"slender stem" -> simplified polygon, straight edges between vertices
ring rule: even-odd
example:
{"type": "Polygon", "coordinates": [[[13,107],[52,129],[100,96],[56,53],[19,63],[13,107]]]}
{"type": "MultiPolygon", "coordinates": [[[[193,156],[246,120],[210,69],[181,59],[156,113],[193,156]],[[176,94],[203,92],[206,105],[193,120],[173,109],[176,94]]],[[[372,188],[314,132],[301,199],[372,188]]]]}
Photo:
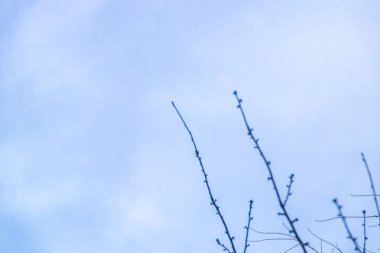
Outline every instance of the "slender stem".
{"type": "Polygon", "coordinates": [[[322,253],[323,251],[323,241],[321,238],[320,243],[320,252],[322,253]]]}
{"type": "Polygon", "coordinates": [[[360,253],[362,253],[362,251],[361,251],[358,243],[356,238],[353,235],[350,229],[346,220],[346,218],[343,214],[342,210],[342,206],[338,203],[338,199],[334,198],[336,199],[333,199],[333,202],[336,206],[338,210],[338,217],[340,217],[344,225],[346,231],[348,235],[348,239],[352,241],[355,247],[355,249],[354,250],[360,253]]]}
{"type": "MultiPolygon", "coordinates": [[[[338,216],[334,217],[325,219],[315,220],[317,222],[326,222],[337,219],[341,219],[343,217],[346,219],[361,219],[364,217],[360,216],[338,216]]],[[[378,215],[373,215],[369,216],[366,216],[367,220],[369,218],[378,218],[378,215]]]]}
{"type": "Polygon", "coordinates": [[[363,253],[366,253],[366,242],[368,238],[367,239],[366,226],[366,210],[361,211],[363,212],[363,238],[364,236],[363,241],[363,253]]]}
{"type": "Polygon", "coordinates": [[[282,253],[285,253],[290,252],[292,250],[297,247],[298,247],[299,243],[298,245],[298,241],[297,244],[289,248],[282,253]]]}
{"type": "Polygon", "coordinates": [[[287,237],[295,239],[294,238],[294,236],[292,235],[280,232],[266,232],[257,230],[252,228],[252,232],[253,231],[259,234],[268,235],[272,235],[283,236],[287,237]]]}
{"type": "Polygon", "coordinates": [[[250,227],[251,222],[253,218],[252,218],[251,214],[253,202],[253,200],[250,200],[249,203],[248,221],[248,223],[246,227],[245,226],[246,231],[245,240],[244,249],[243,253],[246,253],[247,248],[251,245],[248,244],[248,239],[250,227]]]}
{"type": "Polygon", "coordinates": [[[222,247],[223,251],[228,251],[226,252],[231,253],[231,251],[222,243],[221,243],[219,239],[216,239],[217,244],[222,247]]]}
{"type": "Polygon", "coordinates": [[[333,244],[328,241],[327,241],[320,237],[315,234],[308,228],[308,231],[314,236],[322,242],[329,244],[330,246],[336,249],[340,252],[343,253],[338,246],[337,246],[333,244]]]}
{"type": "Polygon", "coordinates": [[[373,196],[376,208],[379,219],[379,223],[378,225],[380,229],[380,210],[378,201],[376,191],[375,189],[373,180],[372,175],[365,157],[364,153],[361,153],[362,159],[363,162],[366,168],[370,182],[372,191],[373,192],[373,196]]]}
{"type": "Polygon", "coordinates": [[[283,204],[285,205],[283,206],[285,206],[289,198],[292,194],[291,191],[291,187],[294,181],[294,174],[291,174],[289,177],[290,183],[289,181],[289,185],[286,186],[288,189],[286,196],[286,197],[283,204]]]}
{"type": "Polygon", "coordinates": [[[198,149],[196,143],[190,130],[186,123],[181,114],[175,105],[173,101],[172,100],[172,105],[176,111],[188,133],[190,137],[195,150],[195,154],[199,162],[204,178],[204,182],[206,185],[209,196],[211,201],[211,205],[215,207],[216,213],[220,219],[222,223],[225,230],[225,232],[231,245],[232,251],[228,251],[232,253],[237,253],[234,243],[234,238],[230,233],[226,222],[221,212],[220,207],[216,204],[217,200],[214,197],[212,193],[208,179],[208,175],[207,175],[198,149]]]}
{"type": "Polygon", "coordinates": [[[244,121],[244,123],[248,131],[248,135],[255,145],[254,147],[257,149],[261,157],[265,164],[269,174],[269,178],[268,178],[272,183],[278,202],[282,211],[281,215],[285,216],[291,228],[289,232],[294,234],[295,238],[299,243],[304,253],[308,253],[306,249],[305,244],[300,237],[296,229],[294,223],[299,220],[297,219],[292,220],[281,197],[275,180],[273,174],[270,164],[270,162],[266,157],[263,152],[259,144],[259,139],[255,138],[253,134],[253,130],[248,123],[242,105],[242,101],[243,100],[238,97],[237,91],[234,91],[233,95],[234,94],[238,103],[237,107],[240,111],[244,121]]]}
{"type": "Polygon", "coordinates": [[[252,242],[256,243],[258,242],[273,241],[297,241],[296,239],[292,237],[290,238],[282,238],[278,237],[280,238],[267,238],[255,240],[249,241],[252,242]]]}
{"type": "Polygon", "coordinates": [[[350,196],[355,197],[375,197],[380,196],[380,195],[366,194],[350,194],[350,196]]]}

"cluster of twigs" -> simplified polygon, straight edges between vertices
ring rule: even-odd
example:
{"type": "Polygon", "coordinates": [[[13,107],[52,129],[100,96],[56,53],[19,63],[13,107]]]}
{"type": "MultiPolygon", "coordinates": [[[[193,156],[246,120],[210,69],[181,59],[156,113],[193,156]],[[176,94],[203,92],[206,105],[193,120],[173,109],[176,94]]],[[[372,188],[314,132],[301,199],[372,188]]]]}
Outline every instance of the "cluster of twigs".
{"type": "Polygon", "coordinates": [[[351,194],[352,196],[359,197],[369,197],[367,196],[373,197],[374,203],[376,210],[377,214],[368,216],[366,215],[367,211],[365,210],[362,211],[363,216],[345,216],[342,211],[343,207],[339,202],[337,198],[333,199],[333,203],[334,203],[338,211],[338,216],[328,219],[321,221],[326,221],[334,219],[341,219],[347,234],[347,237],[352,243],[356,252],[361,253],[372,252],[367,249],[367,243],[368,239],[367,234],[367,218],[378,218],[378,223],[376,226],[380,228],[380,213],[378,201],[377,197],[379,196],[376,192],[372,175],[366,159],[364,153],[361,153],[362,160],[366,169],[370,183],[371,191],[372,189],[372,194],[365,194],[355,195],[351,194]],[[346,219],[355,219],[357,218],[364,219],[362,224],[363,228],[363,237],[362,246],[359,245],[357,237],[354,236],[346,219]]]}
{"type": "MultiPolygon", "coordinates": [[[[320,241],[321,244],[319,252],[307,242],[302,239],[300,234],[297,230],[295,224],[299,218],[291,218],[287,205],[289,198],[292,195],[291,188],[294,182],[294,174],[290,174],[289,179],[289,184],[286,185],[287,191],[284,198],[281,196],[270,161],[264,153],[259,143],[259,139],[255,137],[246,117],[242,104],[243,100],[239,97],[237,91],[232,92],[237,102],[237,107],[241,114],[250,139],[252,140],[253,146],[258,152],[266,168],[269,175],[267,179],[271,182],[280,210],[279,215],[284,217],[286,223],[282,223],[289,233],[273,232],[263,232],[251,228],[253,200],[249,200],[248,221],[245,227],[245,235],[243,253],[246,253],[249,246],[249,242],[274,241],[286,240],[297,243],[283,252],[288,252],[298,247],[305,253],[309,251],[322,253],[323,249],[323,243],[330,245],[332,250],[342,251],[337,245],[323,239],[308,229],[310,233],[320,241]],[[272,238],[267,238],[259,240],[249,240],[249,232],[251,231],[268,236],[275,236],[272,238]]],[[[323,222],[330,221],[336,219],[341,219],[348,236],[347,237],[354,245],[355,251],[360,253],[373,252],[368,250],[366,244],[368,239],[367,234],[367,218],[378,218],[378,226],[380,229],[380,216],[379,205],[375,188],[371,172],[365,157],[362,152],[362,160],[366,168],[370,182],[372,194],[356,195],[352,195],[359,197],[369,196],[373,197],[377,213],[376,215],[367,215],[364,209],[361,216],[345,216],[342,211],[342,207],[336,198],[333,201],[338,210],[338,215],[332,218],[316,221],[323,222]],[[347,219],[354,219],[359,218],[363,219],[363,246],[360,246],[357,239],[353,234],[348,224],[347,219]]],[[[215,198],[212,192],[207,174],[199,151],[192,133],[174,102],[171,103],[180,118],[190,137],[195,151],[195,155],[198,160],[211,203],[215,210],[217,215],[223,226],[229,245],[225,245],[220,239],[216,239],[217,244],[225,251],[229,253],[238,253],[235,244],[235,238],[231,233],[227,223],[215,198]]]]}

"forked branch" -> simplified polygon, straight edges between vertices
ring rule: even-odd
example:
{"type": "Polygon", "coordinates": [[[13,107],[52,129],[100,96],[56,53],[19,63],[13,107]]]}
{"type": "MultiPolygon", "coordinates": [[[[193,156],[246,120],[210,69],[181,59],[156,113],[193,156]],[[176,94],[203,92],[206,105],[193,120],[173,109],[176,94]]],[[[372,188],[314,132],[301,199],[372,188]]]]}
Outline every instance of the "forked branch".
{"type": "MultiPolygon", "coordinates": [[[[314,233],[308,228],[308,230],[312,235],[318,239],[323,243],[325,243],[329,245],[334,249],[338,250],[341,253],[343,253],[341,249],[336,245],[335,245],[332,243],[320,237],[314,233]]],[[[322,249],[321,252],[322,253],[322,249]]]]}
{"type": "MultiPolygon", "coordinates": [[[[259,144],[259,139],[253,135],[253,130],[250,126],[245,115],[242,105],[242,99],[240,99],[236,91],[232,92],[236,98],[238,104],[237,107],[240,111],[246,128],[247,128],[249,138],[254,142],[254,148],[256,148],[265,164],[266,167],[269,174],[268,180],[271,181],[280,207],[282,211],[278,215],[284,215],[291,228],[289,232],[294,235],[294,237],[301,247],[304,253],[307,253],[306,247],[307,243],[304,243],[296,229],[295,224],[299,219],[291,219],[291,218],[285,205],[286,203],[281,197],[279,192],[278,187],[273,174],[270,161],[266,157],[259,144]]],[[[289,188],[290,191],[290,185],[289,188]]]]}

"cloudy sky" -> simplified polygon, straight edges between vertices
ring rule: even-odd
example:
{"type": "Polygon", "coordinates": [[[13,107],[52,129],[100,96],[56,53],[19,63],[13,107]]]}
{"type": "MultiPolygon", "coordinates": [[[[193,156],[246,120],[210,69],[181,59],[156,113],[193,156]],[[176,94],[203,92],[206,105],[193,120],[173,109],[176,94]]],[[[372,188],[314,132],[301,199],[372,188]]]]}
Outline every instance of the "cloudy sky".
{"type": "MultiPolygon", "coordinates": [[[[340,220],[319,224],[316,219],[333,217],[338,213],[331,200],[338,197],[347,215],[360,215],[363,209],[375,215],[375,209],[371,198],[354,198],[350,194],[370,194],[368,178],[359,153],[364,151],[380,191],[380,29],[380,3],[376,1],[333,0],[247,1],[96,0],[0,0],[0,251],[6,253],[102,253],[141,252],[164,253],[222,252],[214,239],[219,238],[227,244],[222,226],[210,205],[200,170],[189,137],[170,103],[175,101],[192,130],[198,144],[216,198],[236,240],[238,250],[242,250],[249,198],[254,200],[252,228],[261,231],[286,232],[282,218],[276,215],[279,210],[265,167],[248,138],[232,92],[237,89],[244,102],[245,110],[264,151],[272,162],[274,172],[283,196],[290,172],[296,174],[289,206],[292,217],[301,219],[297,226],[304,239],[319,249],[321,243],[308,232],[307,227],[323,238],[339,245],[346,253],[353,250],[340,220]]],[[[293,246],[294,242],[251,242],[250,252],[282,252],[293,246]]],[[[380,232],[375,226],[368,229],[370,250],[377,251],[380,232]]],[[[361,220],[349,220],[352,229],[362,242],[361,220]]],[[[258,240],[272,237],[251,231],[250,240],[258,240]]],[[[376,224],[376,220],[368,220],[369,225],[376,224]]]]}

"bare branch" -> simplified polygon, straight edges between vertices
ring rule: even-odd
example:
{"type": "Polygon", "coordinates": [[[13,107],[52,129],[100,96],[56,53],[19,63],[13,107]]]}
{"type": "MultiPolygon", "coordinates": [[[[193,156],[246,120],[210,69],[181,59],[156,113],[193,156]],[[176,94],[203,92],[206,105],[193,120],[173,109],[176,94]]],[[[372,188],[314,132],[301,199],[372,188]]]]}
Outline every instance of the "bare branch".
{"type": "Polygon", "coordinates": [[[255,240],[251,240],[248,242],[257,242],[272,241],[295,241],[297,240],[293,237],[289,238],[267,238],[255,240]]]}
{"type": "MultiPolygon", "coordinates": [[[[301,246],[298,242],[294,235],[287,234],[278,232],[263,232],[252,229],[254,231],[261,234],[274,235],[281,235],[285,237],[283,237],[267,238],[255,240],[249,241],[252,242],[257,242],[274,241],[293,241],[297,242],[297,245],[295,246],[301,246]]],[[[316,253],[320,253],[317,251],[307,243],[303,243],[305,244],[303,246],[308,248],[315,252],[316,253]]]]}
{"type": "Polygon", "coordinates": [[[366,253],[366,243],[368,239],[367,237],[366,228],[366,210],[364,210],[362,211],[363,215],[363,238],[364,236],[363,241],[363,253],[366,253]]]}
{"type": "Polygon", "coordinates": [[[321,242],[327,243],[328,244],[339,251],[339,252],[343,253],[338,246],[335,245],[325,240],[318,236],[314,233],[308,228],[307,228],[310,233],[318,239],[322,241],[321,242]]]}
{"type": "Polygon", "coordinates": [[[355,197],[376,197],[380,196],[380,195],[376,194],[378,195],[368,194],[350,194],[350,196],[355,197]]]}
{"type": "Polygon", "coordinates": [[[248,244],[248,239],[250,227],[251,222],[253,218],[252,218],[251,214],[253,202],[253,200],[250,200],[249,203],[248,221],[246,228],[245,226],[246,231],[245,240],[244,249],[244,253],[246,253],[247,248],[251,245],[248,244]]]}
{"type": "Polygon", "coordinates": [[[323,241],[321,238],[320,243],[320,252],[322,253],[323,251],[323,241]]]}
{"type": "Polygon", "coordinates": [[[374,201],[376,207],[377,213],[379,217],[379,221],[378,225],[380,229],[380,210],[378,201],[377,196],[378,196],[375,189],[373,180],[372,175],[365,157],[364,153],[361,153],[362,159],[363,162],[367,171],[370,182],[373,195],[374,201]]]}
{"type": "MultiPolygon", "coordinates": [[[[343,218],[341,217],[344,217],[346,219],[362,219],[363,217],[364,216],[338,216],[334,217],[325,219],[314,220],[317,222],[327,222],[332,220],[341,219],[343,218]]],[[[367,220],[369,218],[378,218],[378,215],[373,215],[369,216],[366,216],[367,220]]],[[[376,224],[375,226],[377,226],[376,224]]]]}
{"type": "Polygon", "coordinates": [[[221,212],[220,207],[216,204],[217,200],[214,197],[212,193],[208,179],[208,175],[207,175],[201,158],[200,153],[197,147],[196,143],[190,130],[179,111],[175,105],[173,101],[172,100],[172,105],[176,111],[188,133],[190,137],[195,150],[195,155],[197,158],[199,162],[204,178],[204,182],[206,185],[209,196],[211,201],[211,205],[215,207],[216,213],[220,219],[222,223],[225,230],[225,232],[231,245],[232,251],[229,253],[237,253],[234,243],[234,238],[230,233],[226,222],[221,212]]]}
{"type": "Polygon", "coordinates": [[[295,237],[289,234],[278,232],[265,232],[256,230],[252,228],[251,230],[259,234],[270,235],[280,235],[291,238],[293,238],[295,237]]]}
{"type": "Polygon", "coordinates": [[[294,234],[295,238],[299,243],[304,253],[308,253],[306,249],[305,244],[298,233],[294,223],[299,219],[292,219],[289,214],[280,195],[277,185],[276,181],[275,181],[270,162],[264,154],[259,144],[259,139],[255,138],[253,134],[253,130],[248,123],[242,105],[242,99],[240,99],[236,90],[233,93],[238,103],[237,108],[240,110],[246,129],[247,127],[248,135],[253,142],[254,142],[254,146],[258,151],[261,157],[264,162],[269,174],[268,180],[271,181],[279,204],[282,211],[279,215],[284,215],[291,228],[290,233],[294,234]]]}
{"type": "Polygon", "coordinates": [[[338,203],[338,199],[335,198],[334,200],[333,198],[333,202],[336,206],[338,210],[338,217],[340,217],[343,223],[345,228],[348,235],[348,239],[350,239],[354,245],[355,246],[354,250],[360,253],[362,253],[362,251],[361,251],[356,238],[353,236],[351,231],[348,225],[345,217],[342,212],[342,206],[338,203]]]}
{"type": "Polygon", "coordinates": [[[291,187],[294,181],[294,174],[292,174],[289,176],[289,180],[290,180],[288,185],[286,186],[288,189],[286,197],[283,204],[285,206],[290,196],[291,195],[292,195],[291,191],[291,187]]]}
{"type": "Polygon", "coordinates": [[[298,242],[297,244],[289,248],[282,253],[285,253],[289,252],[299,246],[298,242]]]}
{"type": "Polygon", "coordinates": [[[216,239],[217,244],[223,248],[223,251],[228,251],[226,252],[231,253],[231,251],[222,243],[221,243],[219,239],[216,239]]]}

